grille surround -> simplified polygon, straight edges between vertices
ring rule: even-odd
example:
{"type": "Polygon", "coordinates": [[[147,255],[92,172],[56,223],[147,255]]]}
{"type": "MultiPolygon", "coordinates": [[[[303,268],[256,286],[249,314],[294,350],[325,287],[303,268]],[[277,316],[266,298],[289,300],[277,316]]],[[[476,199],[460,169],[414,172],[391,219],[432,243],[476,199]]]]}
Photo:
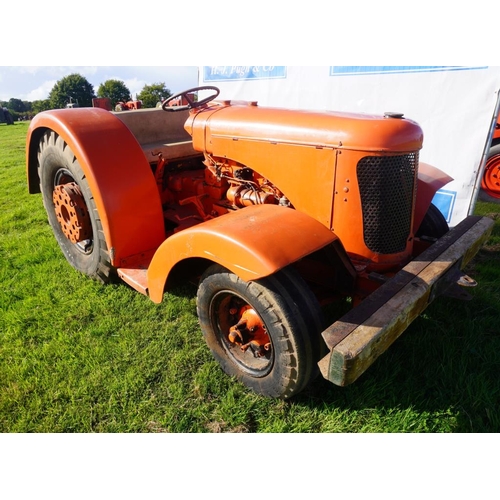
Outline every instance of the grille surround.
{"type": "Polygon", "coordinates": [[[415,203],[418,165],[418,151],[401,155],[369,156],[362,158],[357,165],[357,176],[361,199],[363,222],[363,235],[365,244],[371,251],[381,254],[392,254],[405,251],[408,239],[411,232],[412,217],[415,203]]]}

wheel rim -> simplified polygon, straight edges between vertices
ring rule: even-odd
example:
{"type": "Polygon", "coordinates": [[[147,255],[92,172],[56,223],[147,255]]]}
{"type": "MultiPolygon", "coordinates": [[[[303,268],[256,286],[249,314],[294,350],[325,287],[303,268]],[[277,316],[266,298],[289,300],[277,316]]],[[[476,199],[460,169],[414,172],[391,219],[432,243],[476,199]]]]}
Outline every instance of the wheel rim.
{"type": "Polygon", "coordinates": [[[274,352],[271,339],[267,331],[266,325],[255,309],[241,297],[229,291],[221,291],[214,296],[210,305],[210,314],[213,327],[219,342],[232,362],[237,365],[239,369],[255,377],[263,377],[270,372],[274,363],[274,352]]]}
{"type": "Polygon", "coordinates": [[[53,191],[53,201],[55,214],[61,229],[63,235],[81,252],[87,254],[92,253],[93,243],[93,236],[91,219],[89,213],[84,197],[80,188],[69,173],[69,172],[62,170],[55,176],[55,183],[53,191]]]}
{"type": "Polygon", "coordinates": [[[487,162],[485,167],[485,171],[482,179],[481,186],[486,193],[491,196],[495,198],[500,198],[500,154],[490,157],[487,162]]]}

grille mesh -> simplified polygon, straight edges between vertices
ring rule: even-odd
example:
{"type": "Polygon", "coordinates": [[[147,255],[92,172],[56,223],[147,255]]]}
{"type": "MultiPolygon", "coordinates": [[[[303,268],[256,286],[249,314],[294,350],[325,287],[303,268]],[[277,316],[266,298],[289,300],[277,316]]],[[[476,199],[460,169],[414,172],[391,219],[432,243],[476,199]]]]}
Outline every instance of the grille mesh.
{"type": "Polygon", "coordinates": [[[415,193],[418,158],[418,153],[411,153],[406,155],[366,157],[361,159],[357,166],[357,175],[361,198],[363,217],[363,230],[365,244],[371,251],[382,254],[390,254],[404,251],[410,232],[415,193]]]}

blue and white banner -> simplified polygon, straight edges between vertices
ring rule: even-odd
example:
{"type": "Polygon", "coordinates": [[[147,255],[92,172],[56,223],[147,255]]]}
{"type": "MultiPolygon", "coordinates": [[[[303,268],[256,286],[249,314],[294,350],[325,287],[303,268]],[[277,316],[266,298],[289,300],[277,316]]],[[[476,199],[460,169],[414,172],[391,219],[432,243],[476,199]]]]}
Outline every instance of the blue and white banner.
{"type": "Polygon", "coordinates": [[[389,111],[404,113],[404,117],[417,121],[424,131],[424,143],[419,159],[444,171],[455,179],[436,194],[434,201],[452,227],[465,218],[473,210],[479,188],[485,154],[496,115],[500,84],[500,67],[474,66],[242,66],[208,66],[200,68],[200,85],[215,83],[221,89],[221,99],[258,101],[260,105],[274,107],[379,114],[389,111]]]}
{"type": "Polygon", "coordinates": [[[417,73],[426,72],[463,71],[473,69],[485,69],[485,67],[471,66],[466,67],[464,66],[330,66],[330,76],[344,76],[386,74],[417,73]]]}
{"type": "Polygon", "coordinates": [[[208,66],[203,68],[203,78],[204,82],[217,82],[243,80],[286,78],[286,66],[208,66]]]}

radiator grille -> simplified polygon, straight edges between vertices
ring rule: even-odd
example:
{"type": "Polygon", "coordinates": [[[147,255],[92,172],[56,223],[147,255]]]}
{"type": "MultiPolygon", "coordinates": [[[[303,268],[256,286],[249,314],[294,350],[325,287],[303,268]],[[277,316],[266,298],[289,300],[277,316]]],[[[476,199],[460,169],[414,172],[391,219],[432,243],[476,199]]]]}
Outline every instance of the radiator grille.
{"type": "Polygon", "coordinates": [[[382,254],[390,254],[404,251],[411,229],[412,212],[414,203],[418,160],[418,153],[411,153],[406,155],[366,157],[360,160],[357,166],[357,174],[362,206],[364,242],[371,251],[382,254]]]}

